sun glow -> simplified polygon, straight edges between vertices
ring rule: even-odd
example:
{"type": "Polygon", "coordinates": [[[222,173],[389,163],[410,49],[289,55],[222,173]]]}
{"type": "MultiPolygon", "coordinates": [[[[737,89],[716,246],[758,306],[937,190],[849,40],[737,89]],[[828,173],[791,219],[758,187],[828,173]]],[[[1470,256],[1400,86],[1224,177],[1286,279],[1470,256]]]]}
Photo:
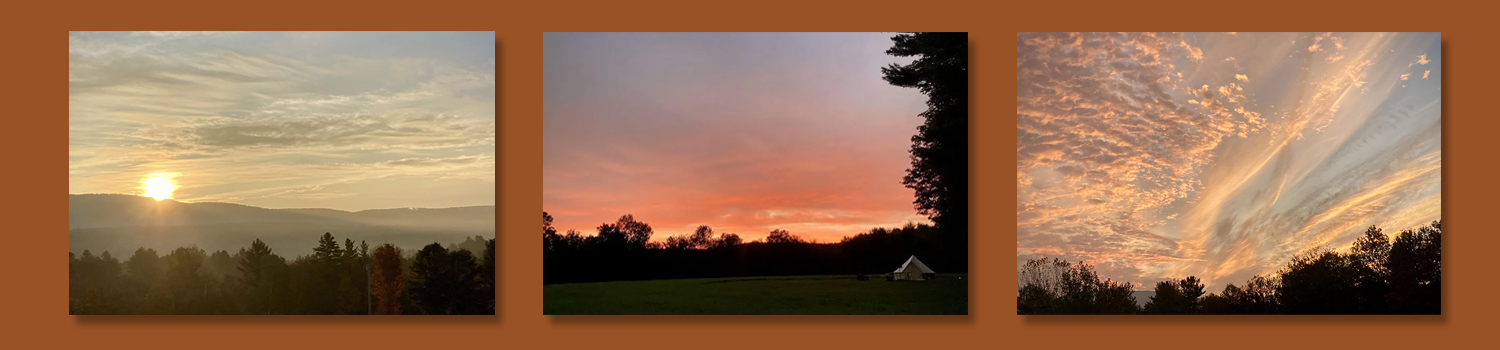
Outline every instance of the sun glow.
{"type": "Polygon", "coordinates": [[[158,200],[168,199],[172,198],[172,193],[177,187],[171,179],[171,174],[152,174],[142,182],[143,186],[140,188],[145,191],[142,196],[150,197],[158,200]]]}

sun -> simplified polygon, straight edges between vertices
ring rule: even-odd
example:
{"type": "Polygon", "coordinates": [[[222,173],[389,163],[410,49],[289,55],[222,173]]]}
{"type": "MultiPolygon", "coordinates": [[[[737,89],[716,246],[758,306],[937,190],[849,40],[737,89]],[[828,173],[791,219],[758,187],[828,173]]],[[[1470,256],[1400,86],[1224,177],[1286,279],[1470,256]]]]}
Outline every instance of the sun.
{"type": "Polygon", "coordinates": [[[170,174],[153,174],[144,180],[141,189],[146,192],[141,195],[159,200],[168,199],[172,198],[172,193],[177,187],[171,179],[170,174]]]}

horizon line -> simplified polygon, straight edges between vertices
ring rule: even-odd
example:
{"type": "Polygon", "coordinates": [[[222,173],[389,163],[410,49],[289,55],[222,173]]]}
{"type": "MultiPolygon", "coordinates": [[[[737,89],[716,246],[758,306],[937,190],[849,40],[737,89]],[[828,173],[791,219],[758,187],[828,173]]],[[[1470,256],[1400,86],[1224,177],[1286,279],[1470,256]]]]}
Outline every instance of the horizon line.
{"type": "MultiPolygon", "coordinates": [[[[373,208],[368,209],[352,210],[330,208],[324,207],[288,207],[276,208],[231,202],[215,201],[190,201],[174,198],[167,198],[161,200],[169,200],[186,204],[206,204],[210,203],[229,204],[272,210],[320,209],[347,212],[351,213],[364,211],[377,210],[410,209],[447,209],[477,207],[499,207],[495,204],[485,204],[439,207],[415,207],[411,206],[405,207],[373,208]]],[[[147,198],[152,198],[139,194],[94,192],[92,193],[69,193],[68,196],[89,195],[113,195],[147,198]]]]}

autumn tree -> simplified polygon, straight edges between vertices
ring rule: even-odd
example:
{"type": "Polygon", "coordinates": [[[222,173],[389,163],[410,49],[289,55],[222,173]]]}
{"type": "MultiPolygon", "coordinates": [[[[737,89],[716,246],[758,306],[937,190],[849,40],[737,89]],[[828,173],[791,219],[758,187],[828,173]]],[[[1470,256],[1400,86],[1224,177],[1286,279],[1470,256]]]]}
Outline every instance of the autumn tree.
{"type": "Polygon", "coordinates": [[[401,249],[391,244],[384,244],[377,247],[372,255],[373,261],[372,292],[376,300],[376,313],[391,315],[401,314],[401,303],[400,299],[405,288],[405,278],[402,268],[402,262],[401,249]]]}

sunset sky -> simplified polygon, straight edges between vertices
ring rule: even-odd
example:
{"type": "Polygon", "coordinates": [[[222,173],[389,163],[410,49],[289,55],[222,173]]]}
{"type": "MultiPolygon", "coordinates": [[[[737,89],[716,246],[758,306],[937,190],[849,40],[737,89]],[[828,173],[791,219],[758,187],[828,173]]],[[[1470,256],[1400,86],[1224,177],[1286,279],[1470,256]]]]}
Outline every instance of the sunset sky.
{"type": "Polygon", "coordinates": [[[880,68],[888,64],[910,62],[884,54],[894,33],[772,34],[610,33],[544,34],[544,209],[556,218],[555,227],[593,235],[597,226],[629,213],[655,228],[654,240],[689,233],[698,225],[711,225],[718,233],[733,232],[747,241],[764,238],[773,228],[827,243],[877,227],[928,222],[913,209],[913,192],[900,183],[910,163],[907,152],[926,98],[916,90],[891,86],[882,80],[880,68]]]}
{"type": "Polygon", "coordinates": [[[1179,34],[1122,33],[1021,33],[1017,39],[1017,149],[1018,261],[1044,256],[1096,264],[1104,277],[1132,282],[1142,289],[1164,278],[1200,277],[1216,292],[1226,283],[1242,285],[1250,276],[1276,271],[1294,255],[1320,246],[1344,251],[1370,224],[1382,227],[1388,236],[1441,218],[1440,36],[1436,33],[1201,33],[1179,34]]]}
{"type": "Polygon", "coordinates": [[[495,40],[493,32],[444,33],[438,32],[381,33],[299,32],[73,32],[69,34],[69,193],[144,193],[146,178],[168,178],[177,186],[171,197],[189,202],[228,202],[272,208],[315,207],[349,210],[403,207],[444,207],[495,204],[495,40]]]}

